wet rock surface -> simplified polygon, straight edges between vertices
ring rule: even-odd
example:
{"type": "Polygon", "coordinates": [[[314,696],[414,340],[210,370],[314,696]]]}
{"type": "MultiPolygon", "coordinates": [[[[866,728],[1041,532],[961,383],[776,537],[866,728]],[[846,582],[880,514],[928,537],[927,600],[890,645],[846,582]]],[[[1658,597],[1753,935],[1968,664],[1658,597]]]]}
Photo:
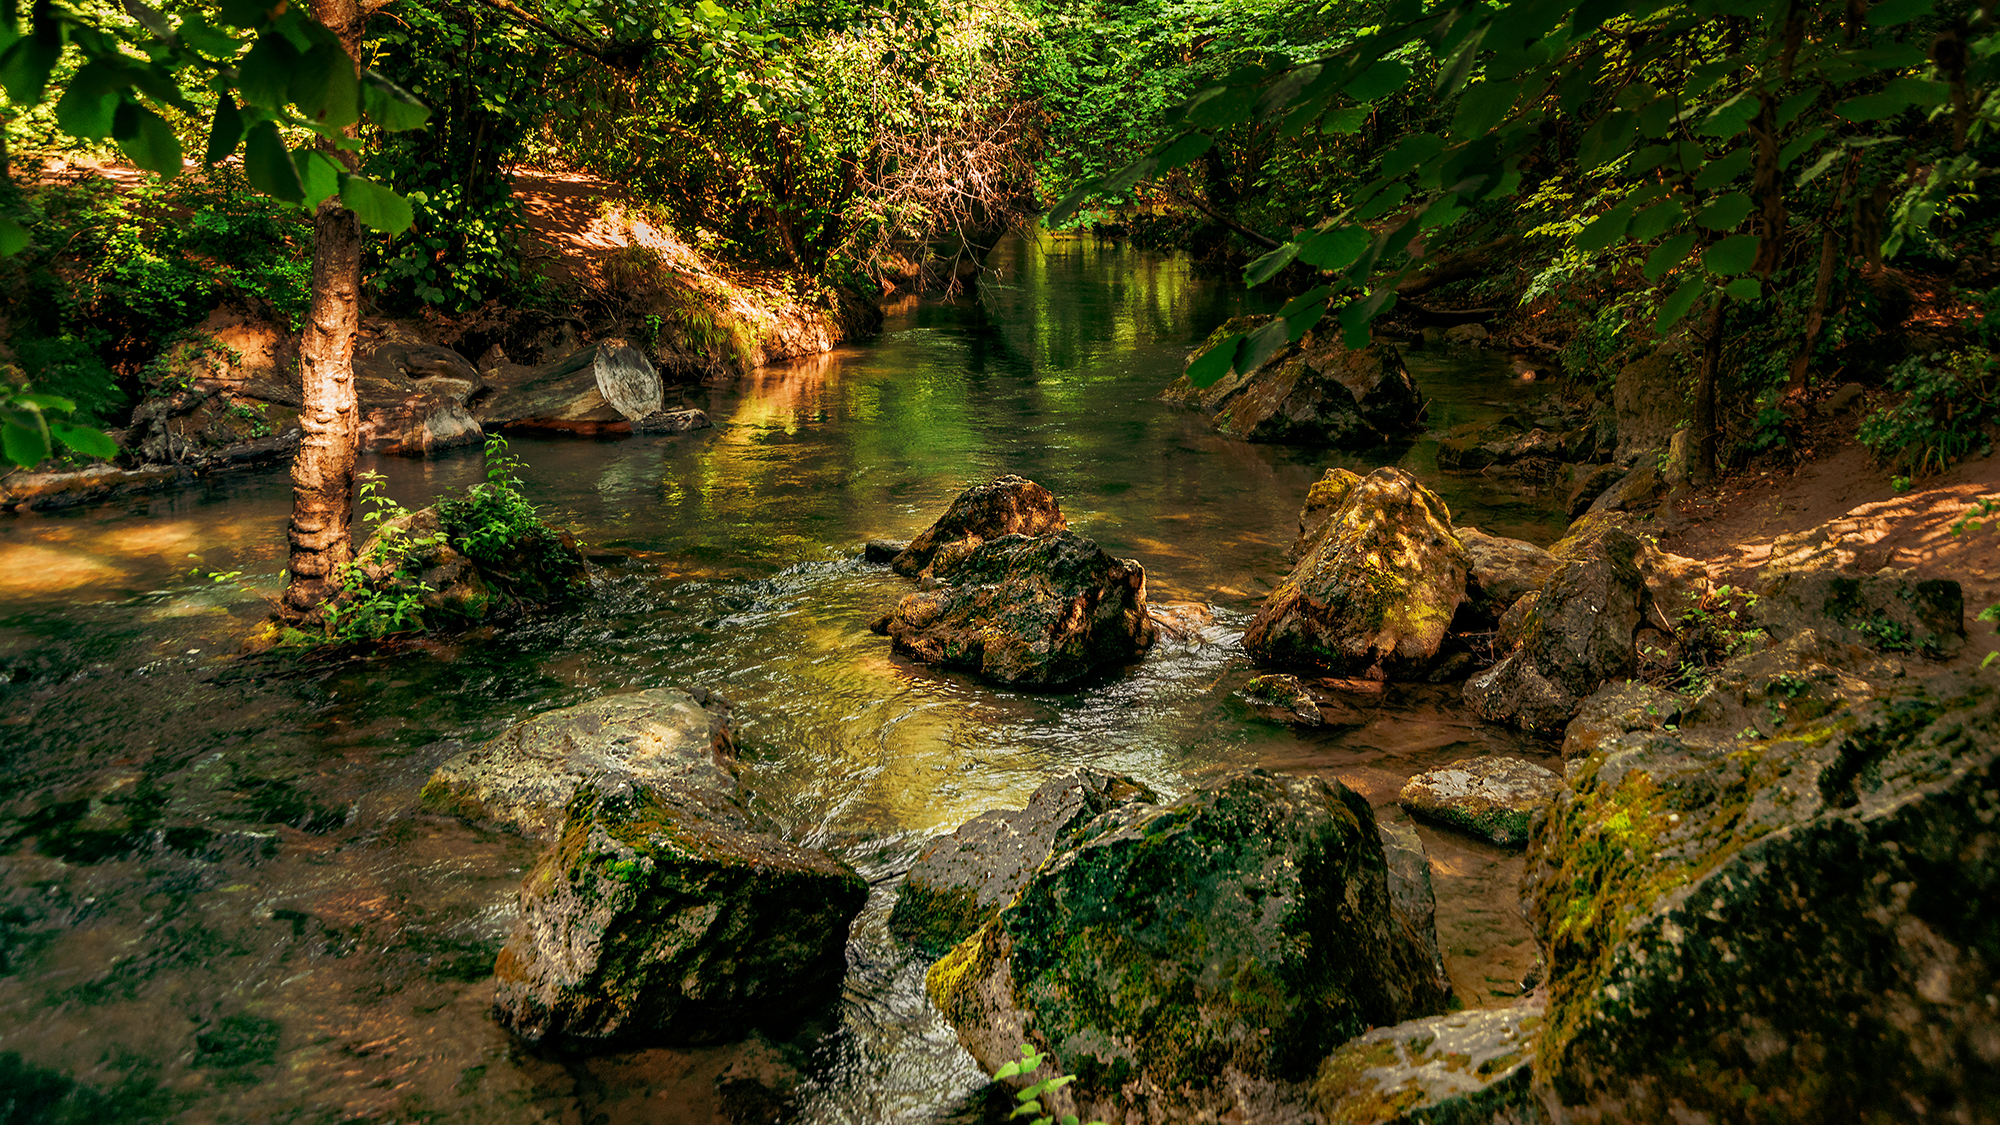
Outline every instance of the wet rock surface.
{"type": "Polygon", "coordinates": [[[1531,1090],[1535,1036],[1543,1020],[1543,1004],[1532,999],[1507,1008],[1456,1012],[1374,1029],[1340,1047],[1323,1064],[1313,1086],[1312,1105],[1325,1125],[1412,1125],[1446,1122],[1468,1125],[1543,1125],[1549,1119],[1531,1090]]]}
{"type": "Polygon", "coordinates": [[[495,963],[495,1016],[504,1027],[531,1044],[564,1051],[597,1051],[644,1043],[726,1042],[759,1027],[783,1031],[837,997],[849,925],[866,900],[867,883],[835,858],[756,830],[733,802],[705,793],[621,782],[578,787],[556,845],[542,856],[522,883],[519,922],[495,963]]]}
{"type": "Polygon", "coordinates": [[[942,956],[1009,904],[1039,866],[1053,853],[1068,844],[1083,825],[1100,814],[1132,801],[1158,802],[1158,795],[1140,782],[1120,774],[1088,768],[1043,784],[1022,809],[985,812],[923,848],[905,880],[889,919],[890,930],[932,957],[942,956]]]}
{"type": "Polygon", "coordinates": [[[998,682],[1038,686],[1067,684],[1135,658],[1153,643],[1156,631],[1146,608],[1144,571],[1137,562],[1112,558],[1092,541],[1064,531],[1044,536],[1007,535],[980,543],[950,564],[946,576],[952,584],[908,594],[876,629],[890,637],[894,650],[923,662],[967,669],[998,682]]]}
{"type": "Polygon", "coordinates": [[[1655,730],[1676,720],[1686,700],[1675,693],[1652,685],[1630,681],[1608,684],[1587,698],[1582,704],[1577,715],[1565,726],[1562,750],[1564,761],[1589,755],[1608,738],[1626,733],[1655,730]]]}
{"type": "Polygon", "coordinates": [[[1402,972],[1413,979],[1429,976],[1443,995],[1450,996],[1452,987],[1439,946],[1436,918],[1437,906],[1429,856],[1413,824],[1378,819],[1377,825],[1385,860],[1392,921],[1401,934],[1394,946],[1402,972]]]}
{"type": "MultiPolygon", "coordinates": [[[[1208,413],[1219,432],[1248,441],[1299,444],[1354,450],[1369,449],[1418,431],[1424,402],[1396,349],[1382,342],[1356,351],[1345,348],[1336,333],[1310,334],[1249,373],[1231,373],[1207,388],[1196,388],[1185,375],[1162,394],[1163,399],[1208,413]]],[[[1236,318],[1215,331],[1209,342],[1256,326],[1262,318],[1236,318]]]]}
{"type": "Polygon", "coordinates": [[[1549,1008],[1538,1046],[1538,1081],[1569,1117],[1586,1120],[1987,1121],[2000,1096],[1991,1047],[1996,1025],[1991,996],[2000,898],[2000,686],[1974,675],[1864,680],[1838,662],[1857,651],[1806,636],[1731,664],[1676,729],[1610,736],[1576,765],[1530,849],[1525,889],[1549,969],[1549,1008]]]}
{"type": "Polygon", "coordinates": [[[1049,1103],[1060,1112],[1134,1120],[1180,1120],[1235,1112],[1253,1120],[1302,1119],[1303,1086],[1329,1051],[1366,1028],[1436,1011],[1447,1001],[1433,974],[1408,970],[1424,961],[1394,921],[1383,845],[1367,802],[1342,785],[1253,771],[1224,779],[1167,806],[1132,803],[1089,822],[1074,845],[1042,866],[1013,903],[929,971],[928,992],[989,1072],[1015,1056],[1020,1042],[1039,1043],[1076,1082],[1049,1103]]]}
{"type": "Polygon", "coordinates": [[[1464,548],[1468,559],[1467,608],[1486,620],[1496,620],[1524,596],[1538,589],[1561,563],[1546,550],[1525,541],[1486,534],[1475,527],[1456,527],[1455,532],[1464,548]]]}
{"type": "Polygon", "coordinates": [[[738,788],[728,704],[704,692],[699,696],[671,689],[648,689],[544,713],[517,724],[484,745],[450,758],[436,769],[422,791],[421,802],[427,811],[454,815],[483,826],[503,829],[551,842],[560,836],[569,804],[579,785],[587,781],[602,786],[630,782],[709,794],[733,802],[738,788]]]}
{"type": "Polygon", "coordinates": [[[933,573],[941,564],[948,569],[985,541],[1009,535],[1040,537],[1064,531],[1069,527],[1054,496],[1038,483],[1010,474],[961,493],[941,517],[889,561],[894,572],[914,577],[933,573]]]}
{"type": "Polygon", "coordinates": [[[1324,670],[1337,675],[1382,674],[1423,668],[1438,652],[1465,591],[1468,559],[1452,529],[1449,510],[1441,500],[1401,469],[1383,467],[1352,486],[1326,520],[1307,554],[1266,600],[1244,635],[1244,647],[1262,662],[1324,670]]]}
{"type": "Polygon", "coordinates": [[[1408,812],[1480,837],[1502,846],[1525,847],[1533,813],[1546,806],[1561,783],[1559,776],[1531,762],[1507,756],[1481,756],[1413,776],[1399,793],[1399,802],[1408,812]]]}

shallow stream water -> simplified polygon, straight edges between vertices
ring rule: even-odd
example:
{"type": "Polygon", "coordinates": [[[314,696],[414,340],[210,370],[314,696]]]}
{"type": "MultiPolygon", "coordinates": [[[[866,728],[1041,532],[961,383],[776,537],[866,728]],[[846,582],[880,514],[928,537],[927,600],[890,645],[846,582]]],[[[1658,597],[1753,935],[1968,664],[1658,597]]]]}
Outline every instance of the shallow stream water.
{"type": "MultiPolygon", "coordinates": [[[[1359,729],[1302,732],[1260,719],[1233,694],[1253,672],[1234,639],[1287,564],[1305,489],[1329,465],[1403,464],[1442,492],[1461,522],[1546,543],[1562,525],[1546,497],[1436,471],[1430,440],[1352,458],[1223,440],[1194,415],[1155,401],[1191,345],[1227,316],[1263,307],[1227,279],[1200,276],[1184,260],[1087,240],[1011,239],[978,299],[902,305],[876,340],[714,390],[674,392],[711,412],[716,428],[680,437],[515,442],[529,496],[606,560],[593,597],[573,613],[505,630],[356,658],[233,655],[275,591],[290,491],[282,471],[217,478],[195,490],[52,515],[0,517],[0,1082],[26,1110],[121,1121],[848,1122],[979,1120],[983,1077],[921,995],[924,964],[885,933],[897,878],[925,839],[987,809],[1019,805],[1041,781],[1084,764],[1128,772],[1171,795],[1216,772],[1253,765],[1343,779],[1395,818],[1395,792],[1412,773],[1468,755],[1507,751],[1547,761],[1546,748],[1470,719],[1451,688],[1399,685],[1357,701],[1369,718],[1359,729]],[[802,842],[832,848],[876,884],[853,935],[845,994],[825,1025],[788,1041],[566,1061],[525,1055],[488,1018],[491,963],[513,920],[513,891],[533,853],[523,841],[417,813],[417,791],[442,759],[530,714],[623,690],[695,684],[733,700],[751,800],[802,842]],[[1207,604],[1218,620],[1199,643],[1163,643],[1137,666],[1068,694],[1028,694],[905,663],[865,627],[909,586],[858,557],[863,540],[917,533],[965,486],[1012,471],[1054,490],[1073,529],[1146,566],[1151,600],[1207,604]]],[[[1440,934],[1461,1004],[1503,1003],[1533,958],[1518,913],[1518,856],[1426,826],[1440,903],[1440,934]]],[[[1431,402],[1430,427],[1534,409],[1537,390],[1490,352],[1406,357],[1431,402]]],[[[479,478],[476,450],[426,461],[369,459],[410,507],[479,478]]]]}

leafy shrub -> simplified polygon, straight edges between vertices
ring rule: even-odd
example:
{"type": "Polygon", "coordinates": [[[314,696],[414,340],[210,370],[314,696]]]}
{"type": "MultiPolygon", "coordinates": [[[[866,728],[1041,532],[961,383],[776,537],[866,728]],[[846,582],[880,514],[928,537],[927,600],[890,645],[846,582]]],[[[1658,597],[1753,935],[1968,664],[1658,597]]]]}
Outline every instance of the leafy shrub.
{"type": "Polygon", "coordinates": [[[1906,360],[1891,374],[1891,387],[1905,395],[1899,404],[1875,410],[1862,421],[1857,435],[1879,460],[1915,478],[1939,472],[1968,455],[1985,452],[1992,445],[1984,426],[2000,416],[2000,372],[1991,353],[1983,349],[1938,354],[1906,360]]]}

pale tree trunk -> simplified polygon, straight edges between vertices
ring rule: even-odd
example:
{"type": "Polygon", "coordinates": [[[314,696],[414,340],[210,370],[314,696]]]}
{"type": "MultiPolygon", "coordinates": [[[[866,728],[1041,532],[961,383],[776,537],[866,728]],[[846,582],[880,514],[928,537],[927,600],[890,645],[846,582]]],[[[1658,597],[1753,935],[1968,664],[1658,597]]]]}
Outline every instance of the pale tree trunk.
{"type": "MultiPolygon", "coordinates": [[[[352,364],[359,319],[361,233],[356,216],[335,196],[319,204],[314,229],[314,259],[310,308],[301,343],[302,406],[300,411],[301,443],[293,465],[294,507],[289,529],[289,578],[283,600],[284,612],[297,618],[312,614],[339,589],[342,574],[353,555],[351,527],[359,416],[352,364]]],[[[337,35],[351,57],[357,57],[367,13],[352,0],[312,0],[313,15],[337,35]]],[[[352,158],[322,142],[322,149],[345,161],[352,158]]]]}

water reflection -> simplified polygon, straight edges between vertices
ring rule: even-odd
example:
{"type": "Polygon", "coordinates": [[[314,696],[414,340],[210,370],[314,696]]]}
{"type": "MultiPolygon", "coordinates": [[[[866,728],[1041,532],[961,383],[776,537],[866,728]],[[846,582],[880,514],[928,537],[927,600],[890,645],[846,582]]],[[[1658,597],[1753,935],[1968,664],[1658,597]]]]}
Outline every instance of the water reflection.
{"type": "MultiPolygon", "coordinates": [[[[781,1065],[804,1121],[924,1121],[961,1111],[981,1086],[977,1071],[921,997],[922,968],[882,928],[894,877],[930,833],[1024,798],[1047,777],[1085,763],[1131,772],[1170,794],[1215,771],[1252,763],[1341,777],[1384,804],[1409,773],[1468,752],[1519,747],[1457,713],[1446,692],[1385,697],[1359,731],[1301,733],[1260,722],[1232,698],[1250,672],[1232,638],[1281,574],[1305,488],[1328,464],[1372,465],[1229,441],[1154,397],[1213,323],[1256,303],[1176,260],[1091,241],[1007,244],[981,300],[904,307],[873,342],[686,396],[717,421],[708,432],[607,442],[517,440],[528,493],[612,562],[589,603],[562,618],[365,657],[229,657],[276,587],[290,492],[281,473],[218,478],[200,490],[0,523],[0,845],[0,1049],[100,1097],[107,1116],[263,1119],[357,1116],[452,1121],[654,1120],[716,1102],[727,1076],[781,1065]],[[436,762],[522,716],[618,690],[708,686],[735,700],[752,799],[798,839],[834,848],[881,882],[855,933],[846,995],[829,1036],[715,1052],[651,1052],[569,1068],[519,1054],[486,1018],[490,968],[529,849],[523,842],[417,816],[416,795],[436,762]],[[1164,643],[1136,667],[1062,695],[1007,691],[899,660],[865,627],[909,586],[856,557],[863,539],[914,535],[964,486],[1006,472],[1028,474],[1057,492],[1075,529],[1146,565],[1152,598],[1213,605],[1221,625],[1196,640],[1164,643]],[[246,571],[245,583],[209,581],[208,571],[246,571]]],[[[1439,424],[1517,407],[1521,390],[1502,360],[1412,358],[1439,424]]],[[[1546,505],[1487,482],[1436,478],[1422,443],[1381,453],[1438,480],[1461,519],[1550,538],[1546,505]]],[[[1506,932],[1511,858],[1440,840],[1466,890],[1465,933],[1506,932]]],[[[369,459],[409,506],[480,479],[476,450],[429,460],[369,459]]],[[[1472,1004],[1526,954],[1468,937],[1454,967],[1472,1004]]]]}

